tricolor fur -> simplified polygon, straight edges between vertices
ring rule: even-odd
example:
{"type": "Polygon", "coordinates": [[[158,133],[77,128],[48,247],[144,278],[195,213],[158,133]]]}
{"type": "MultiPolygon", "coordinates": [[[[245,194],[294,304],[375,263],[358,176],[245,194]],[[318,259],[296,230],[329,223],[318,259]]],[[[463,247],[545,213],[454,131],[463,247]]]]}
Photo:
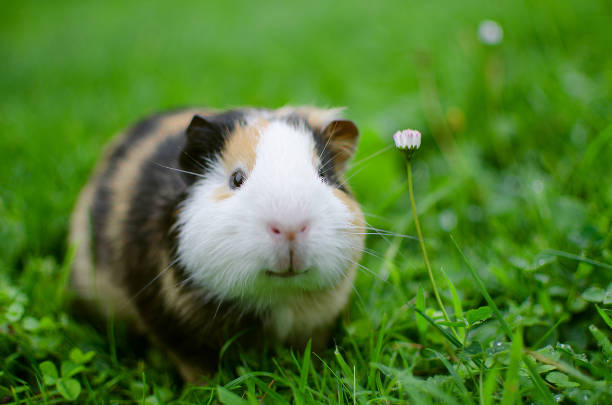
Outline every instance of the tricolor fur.
{"type": "Polygon", "coordinates": [[[243,109],[218,113],[202,110],[185,110],[159,115],[140,122],[113,142],[78,201],[72,220],[71,241],[77,248],[72,284],[82,297],[99,305],[104,313],[130,319],[168,350],[186,378],[195,380],[201,371],[215,365],[217,351],[226,339],[248,328],[250,339],[302,345],[311,337],[320,345],[324,343],[329,328],[346,303],[363,246],[363,216],[343,179],[346,162],[354,152],[358,135],[355,125],[338,117],[339,111],[300,107],[275,110],[243,109]]]}

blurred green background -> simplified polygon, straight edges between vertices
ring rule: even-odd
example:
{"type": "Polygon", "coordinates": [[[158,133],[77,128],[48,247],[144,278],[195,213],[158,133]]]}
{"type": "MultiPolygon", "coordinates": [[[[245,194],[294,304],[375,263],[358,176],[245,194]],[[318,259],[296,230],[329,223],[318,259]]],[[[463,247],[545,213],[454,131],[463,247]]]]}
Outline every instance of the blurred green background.
{"type": "MultiPolygon", "coordinates": [[[[346,114],[362,131],[361,145],[349,178],[372,226],[412,235],[402,156],[388,148],[393,131],[408,127],[422,130],[424,143],[415,161],[416,198],[434,269],[445,268],[468,306],[483,302],[447,236],[450,231],[469,254],[493,294],[507,311],[529,311],[535,322],[526,326],[526,345],[565,314],[572,320],[550,336],[586,351],[595,347],[585,325],[601,321],[583,294],[591,286],[605,290],[612,279],[611,270],[544,253],[549,248],[611,264],[612,178],[612,60],[610,56],[612,3],[608,1],[431,1],[185,2],[66,1],[4,1],[0,7],[0,260],[4,279],[31,300],[25,311],[39,318],[53,313],[45,305],[64,291],[62,273],[69,213],[101,150],[113,134],[147,114],[174,107],[192,105],[226,108],[246,105],[272,107],[294,104],[347,107],[346,114]],[[503,39],[488,45],[478,34],[479,25],[490,18],[503,29],[503,39]],[[50,292],[37,283],[48,279],[50,292]]],[[[356,285],[361,297],[350,308],[353,321],[366,317],[375,324],[414,297],[418,285],[430,289],[416,242],[390,237],[368,239],[374,255],[367,255],[363,263],[380,277],[361,274],[356,285]]],[[[28,380],[27,364],[45,358],[44,350],[4,369],[28,380]]],[[[412,314],[402,333],[416,336],[412,314]]],[[[5,351],[15,350],[15,343],[2,343],[5,351]]],[[[52,311],[66,310],[61,298],[52,311]]]]}

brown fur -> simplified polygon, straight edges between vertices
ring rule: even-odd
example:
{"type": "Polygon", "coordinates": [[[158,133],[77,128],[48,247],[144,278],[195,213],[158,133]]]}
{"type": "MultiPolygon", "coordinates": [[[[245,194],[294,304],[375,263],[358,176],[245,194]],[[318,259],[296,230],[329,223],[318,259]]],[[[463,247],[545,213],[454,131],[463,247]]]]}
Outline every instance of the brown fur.
{"type": "Polygon", "coordinates": [[[223,156],[223,162],[226,169],[227,173],[231,173],[236,167],[237,162],[246,162],[247,168],[251,172],[255,164],[256,156],[256,152],[259,136],[259,131],[265,128],[267,122],[263,121],[254,126],[247,127],[245,126],[240,126],[236,128],[232,136],[228,141],[223,156]]]}
{"type": "Polygon", "coordinates": [[[229,191],[227,186],[222,186],[215,190],[214,197],[216,201],[221,201],[230,198],[233,194],[229,191]]]}

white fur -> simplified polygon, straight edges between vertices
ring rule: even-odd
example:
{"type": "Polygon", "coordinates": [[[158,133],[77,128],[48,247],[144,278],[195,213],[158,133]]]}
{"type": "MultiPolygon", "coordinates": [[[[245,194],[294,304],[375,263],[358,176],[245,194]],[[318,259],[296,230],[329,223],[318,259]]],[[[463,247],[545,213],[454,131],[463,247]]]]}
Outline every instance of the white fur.
{"type": "MultiPolygon", "coordinates": [[[[251,309],[264,311],[297,295],[302,291],[318,291],[334,287],[344,278],[354,256],[353,249],[360,245],[359,237],[350,233],[353,214],[344,203],[333,194],[333,189],[320,178],[312,158],[316,154],[313,136],[303,129],[297,129],[281,121],[272,121],[260,134],[256,150],[256,163],[244,184],[229,197],[220,201],[215,200],[214,193],[221,187],[229,188],[230,175],[220,162],[215,162],[209,172],[195,183],[179,214],[178,226],[179,232],[178,257],[193,281],[202,286],[209,299],[236,299],[251,309]],[[309,229],[296,239],[294,249],[308,271],[290,278],[269,277],[265,271],[279,269],[279,261],[288,251],[287,245],[275,238],[268,228],[270,221],[281,225],[294,226],[307,222],[309,229]]],[[[239,165],[246,173],[246,165],[239,165]]]]}

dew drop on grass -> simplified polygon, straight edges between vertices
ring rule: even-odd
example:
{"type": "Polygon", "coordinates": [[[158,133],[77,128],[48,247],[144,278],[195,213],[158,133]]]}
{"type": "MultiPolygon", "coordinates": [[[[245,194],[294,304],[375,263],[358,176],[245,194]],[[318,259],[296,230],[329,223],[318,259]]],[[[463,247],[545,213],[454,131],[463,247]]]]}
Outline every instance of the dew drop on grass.
{"type": "Polygon", "coordinates": [[[509,347],[508,345],[501,341],[497,341],[492,344],[492,347],[486,350],[488,354],[492,356],[498,353],[508,349],[509,347]]]}
{"type": "Polygon", "coordinates": [[[569,351],[571,348],[568,344],[562,343],[557,343],[557,348],[569,351]]]}
{"type": "Polygon", "coordinates": [[[540,267],[548,263],[548,260],[545,258],[539,258],[536,263],[537,266],[540,267]]]}

